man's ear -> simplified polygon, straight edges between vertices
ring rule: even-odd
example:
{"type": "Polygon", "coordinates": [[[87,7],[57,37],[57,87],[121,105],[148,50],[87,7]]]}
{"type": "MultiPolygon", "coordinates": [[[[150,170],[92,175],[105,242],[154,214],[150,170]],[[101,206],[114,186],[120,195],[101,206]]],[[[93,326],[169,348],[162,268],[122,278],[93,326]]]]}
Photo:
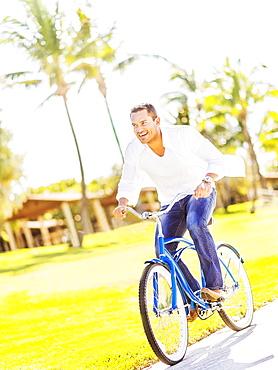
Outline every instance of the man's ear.
{"type": "Polygon", "coordinates": [[[160,117],[157,117],[155,120],[156,125],[159,126],[160,124],[160,117]]]}

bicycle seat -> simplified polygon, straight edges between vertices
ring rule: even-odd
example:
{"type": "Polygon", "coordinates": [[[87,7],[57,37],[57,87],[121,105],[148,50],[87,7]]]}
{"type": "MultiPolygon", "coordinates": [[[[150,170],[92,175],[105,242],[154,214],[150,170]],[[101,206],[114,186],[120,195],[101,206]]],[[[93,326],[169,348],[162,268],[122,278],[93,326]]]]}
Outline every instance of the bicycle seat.
{"type": "Polygon", "coordinates": [[[215,221],[213,217],[212,216],[207,224],[207,226],[209,226],[213,225],[215,221]]]}

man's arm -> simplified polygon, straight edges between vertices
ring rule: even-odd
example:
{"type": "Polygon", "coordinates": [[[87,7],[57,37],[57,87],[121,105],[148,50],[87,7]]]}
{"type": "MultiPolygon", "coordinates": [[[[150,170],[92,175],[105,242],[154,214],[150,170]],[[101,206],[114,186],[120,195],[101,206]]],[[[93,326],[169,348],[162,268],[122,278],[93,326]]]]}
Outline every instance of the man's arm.
{"type": "MultiPolygon", "coordinates": [[[[139,155],[140,157],[141,148],[137,148],[133,141],[128,145],[125,154],[125,159],[123,167],[120,181],[118,185],[118,189],[116,198],[120,205],[120,199],[123,198],[127,199],[129,205],[136,205],[138,201],[142,183],[140,170],[139,170],[137,162],[139,155]]],[[[140,147],[143,145],[139,143],[140,147]]]]}
{"type": "Polygon", "coordinates": [[[190,134],[187,137],[187,142],[190,146],[192,152],[204,161],[208,163],[207,172],[208,170],[208,175],[213,174],[217,174],[214,180],[220,180],[224,176],[224,172],[225,164],[224,155],[207,139],[202,135],[195,129],[189,126],[185,126],[190,134]]]}
{"type": "Polygon", "coordinates": [[[121,219],[125,217],[125,209],[128,203],[128,199],[124,198],[120,198],[118,204],[118,206],[114,209],[113,214],[116,217],[121,219]]]}

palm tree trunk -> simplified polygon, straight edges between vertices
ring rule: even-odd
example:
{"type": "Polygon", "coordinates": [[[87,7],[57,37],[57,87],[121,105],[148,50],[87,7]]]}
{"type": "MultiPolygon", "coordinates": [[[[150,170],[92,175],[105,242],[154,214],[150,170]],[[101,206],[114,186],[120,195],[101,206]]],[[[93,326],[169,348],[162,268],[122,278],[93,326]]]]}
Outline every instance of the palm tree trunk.
{"type": "Polygon", "coordinates": [[[63,97],[64,103],[67,114],[71,129],[74,139],[78,155],[81,173],[81,184],[82,190],[81,211],[81,220],[83,231],[86,234],[92,233],[93,231],[92,225],[90,221],[88,209],[88,202],[86,194],[86,187],[84,173],[82,161],[80,152],[77,140],[68,108],[67,103],[66,97],[64,95],[63,97]]]}
{"type": "Polygon", "coordinates": [[[251,202],[252,200],[252,205],[250,211],[251,213],[255,213],[256,205],[255,207],[255,202],[258,198],[257,186],[256,175],[256,169],[254,161],[251,161],[252,179],[253,190],[252,194],[251,198],[252,196],[251,202]]]}
{"type": "Polygon", "coordinates": [[[110,120],[111,125],[113,130],[116,141],[121,155],[122,161],[123,162],[124,162],[124,158],[120,144],[118,137],[113,121],[109,107],[106,97],[103,95],[104,97],[107,110],[110,120]]]}
{"type": "Polygon", "coordinates": [[[217,182],[217,190],[218,196],[221,203],[221,205],[227,212],[228,207],[231,203],[230,185],[229,184],[228,180],[225,176],[224,178],[217,182]]]}
{"type": "Polygon", "coordinates": [[[263,188],[267,188],[266,182],[264,177],[261,175],[257,158],[249,132],[247,128],[246,121],[244,118],[240,123],[241,125],[244,138],[248,145],[248,150],[250,157],[251,161],[252,179],[252,184],[253,188],[252,197],[251,202],[252,200],[252,206],[250,212],[254,213],[256,208],[255,206],[255,202],[258,198],[257,183],[257,177],[262,187],[263,188]]]}
{"type": "MultiPolygon", "coordinates": [[[[251,138],[247,128],[246,121],[242,120],[240,124],[242,128],[243,135],[248,145],[248,150],[252,164],[252,166],[254,169],[255,174],[254,172],[255,177],[257,176],[262,187],[263,188],[267,188],[266,182],[264,177],[261,175],[259,166],[257,158],[251,138]]],[[[256,189],[253,190],[255,190],[255,194],[257,193],[256,189]]],[[[256,182],[256,178],[254,180],[254,182],[256,182]]],[[[253,173],[253,168],[252,171],[253,173]]]]}

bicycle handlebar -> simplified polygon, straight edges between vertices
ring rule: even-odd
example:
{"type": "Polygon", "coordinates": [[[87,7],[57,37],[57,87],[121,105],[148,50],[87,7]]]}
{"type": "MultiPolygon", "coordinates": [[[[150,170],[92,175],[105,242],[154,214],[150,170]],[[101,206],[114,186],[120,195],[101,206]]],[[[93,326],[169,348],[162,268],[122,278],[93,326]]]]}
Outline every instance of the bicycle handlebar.
{"type": "Polygon", "coordinates": [[[156,219],[158,217],[169,212],[172,208],[176,202],[188,195],[192,195],[195,193],[181,192],[183,193],[178,193],[167,207],[167,208],[161,211],[153,212],[144,212],[141,214],[132,208],[128,206],[124,208],[126,209],[135,215],[139,218],[143,220],[149,219],[152,218],[156,219]]]}

